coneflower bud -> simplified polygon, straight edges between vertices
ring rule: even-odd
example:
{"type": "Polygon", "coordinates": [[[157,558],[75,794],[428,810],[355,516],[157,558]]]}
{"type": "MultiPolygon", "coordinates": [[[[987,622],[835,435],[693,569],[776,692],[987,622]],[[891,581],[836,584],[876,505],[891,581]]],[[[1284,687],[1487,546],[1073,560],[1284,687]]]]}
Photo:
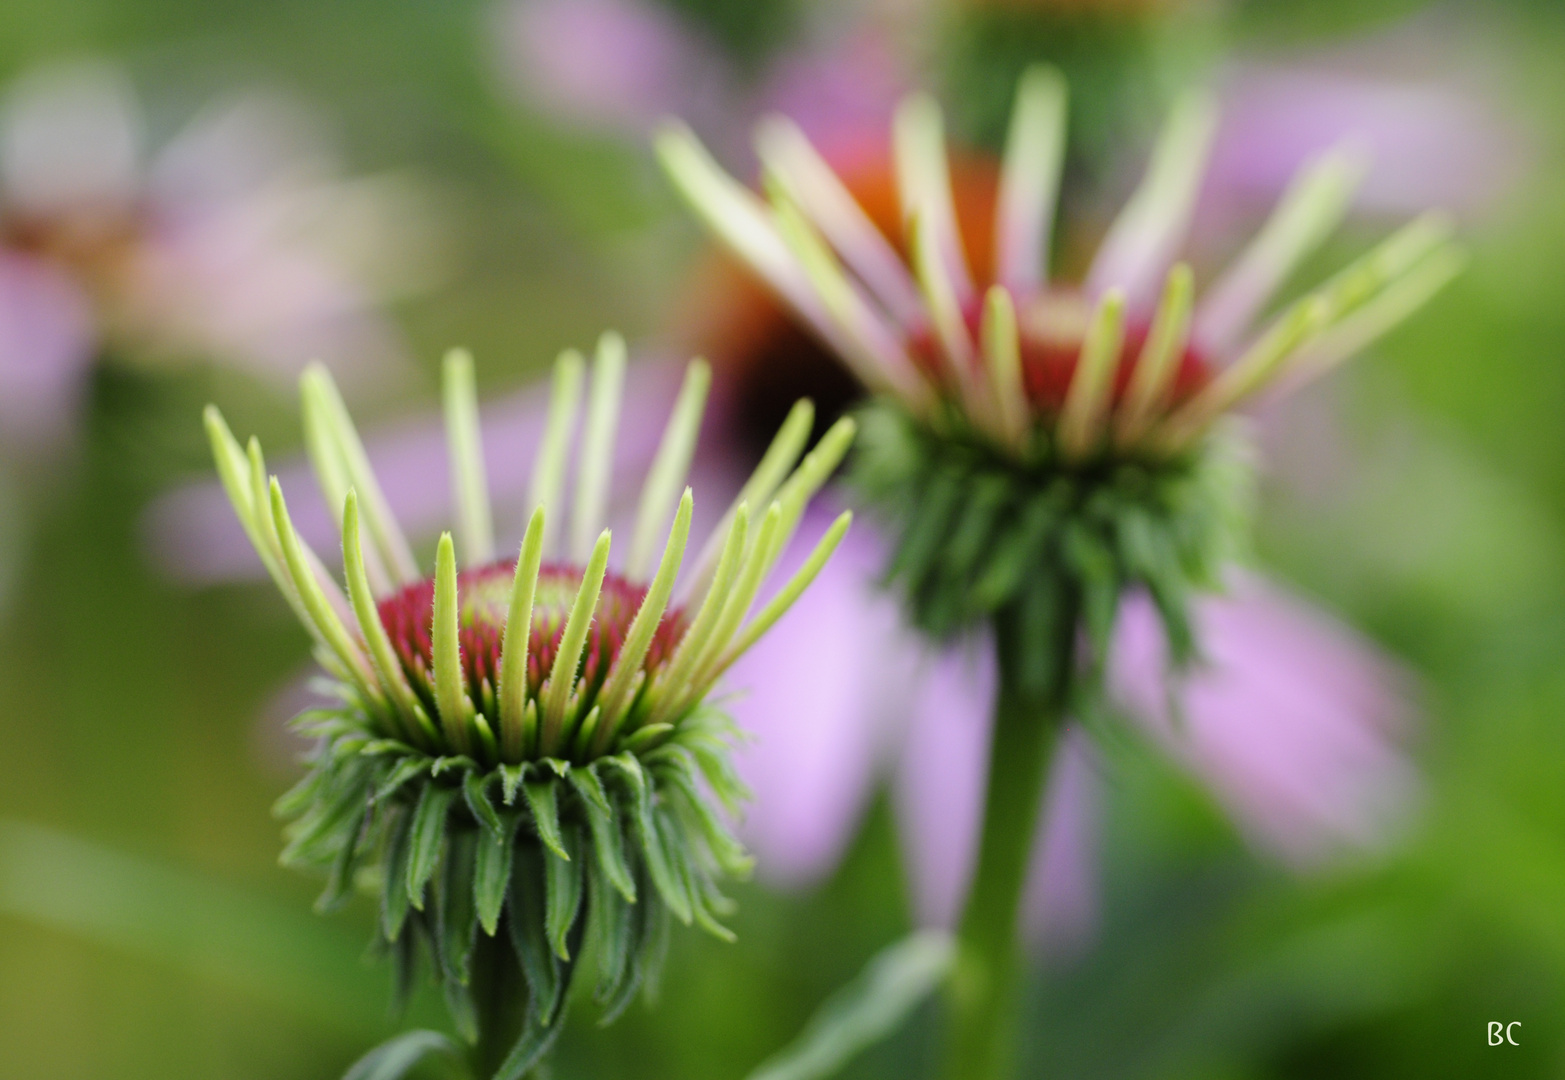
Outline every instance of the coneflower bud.
{"type": "Polygon", "coordinates": [[[611,1019],[655,976],[668,916],[728,938],[718,880],[747,873],[751,861],[710,799],[734,812],[747,794],[730,766],[731,722],[705,700],[726,669],[783,614],[819,571],[849,526],[841,516],[796,574],[761,605],[756,599],[808,503],[854,439],[854,422],[844,419],[805,455],[814,410],[801,400],[699,556],[685,560],[694,499],[685,482],[710,382],[705,362],[692,362],[642,492],[628,554],[614,571],[605,514],[624,363],[624,342],[606,334],[597,349],[571,493],[564,483],[587,373],[581,356],[566,352],[556,366],[549,419],[533,474],[530,514],[517,558],[495,558],[470,359],[458,350],[446,357],[444,385],[457,529],[440,537],[432,576],[424,576],[395,521],[329,374],[315,366],[301,380],[306,438],[320,486],[339,516],[343,543],[342,585],[300,538],[255,440],[243,450],[212,406],[205,415],[217,465],[234,508],[267,568],[311,635],[342,704],[303,715],[297,726],[320,739],[306,778],[277,805],[292,822],[283,862],[329,872],[321,907],[335,906],[359,883],[380,894],[379,941],[409,972],[422,946],[432,960],[460,1031],[479,1043],[481,1068],[519,1077],[547,1051],[584,950],[597,958],[596,994],[611,1019]],[[506,1053],[493,1055],[496,985],[525,986],[525,1001],[500,1001],[506,1053]]]}
{"type": "Polygon", "coordinates": [[[1128,586],[1145,586],[1157,601],[1177,658],[1192,649],[1184,599],[1190,588],[1216,584],[1246,516],[1249,471],[1228,415],[1269,387],[1304,382],[1335,366],[1405,318],[1453,277],[1464,259],[1440,214],[1414,220],[1329,281],[1260,322],[1278,288],[1342,219],[1362,168],[1353,153],[1335,149],[1305,167],[1257,238],[1199,300],[1191,267],[1176,260],[1188,232],[1216,117],[1207,98],[1190,94],[1175,107],[1140,187],[1112,226],[1081,282],[1051,280],[1047,260],[1065,153],[1066,87],[1057,71],[1035,66],[1017,88],[990,236],[963,236],[939,107],[927,95],[913,95],[898,109],[892,137],[902,230],[886,233],[791,122],[772,117],[756,130],[767,198],[758,197],[723,172],[686,128],[669,125],[657,141],[664,167],[694,210],[878,397],[868,409],[854,473],[861,489],[897,531],[890,576],[901,584],[915,622],[941,636],[1002,614],[1030,640],[1020,651],[1045,683],[1063,673],[1036,658],[1060,654],[1043,642],[1059,618],[1080,619],[1101,656],[1120,596],[1128,586]],[[990,250],[994,265],[973,267],[967,252],[990,250]]]}

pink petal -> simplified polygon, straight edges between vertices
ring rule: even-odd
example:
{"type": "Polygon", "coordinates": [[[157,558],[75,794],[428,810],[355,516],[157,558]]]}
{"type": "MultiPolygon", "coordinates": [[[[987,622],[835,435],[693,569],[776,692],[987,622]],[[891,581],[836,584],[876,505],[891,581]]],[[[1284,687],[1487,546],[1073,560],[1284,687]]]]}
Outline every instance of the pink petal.
{"type": "Polygon", "coordinates": [[[884,34],[873,29],[858,29],[822,43],[818,48],[784,54],[774,65],[760,98],[760,111],[781,113],[796,123],[824,158],[840,168],[853,165],[866,158],[879,159],[889,152],[888,134],[896,105],[910,88],[910,78],[884,34]]]}
{"type": "Polygon", "coordinates": [[[1315,65],[1239,68],[1224,93],[1225,108],[1208,179],[1207,204],[1211,209],[1239,200],[1270,202],[1309,157],[1344,141],[1367,150],[1371,166],[1356,200],[1361,208],[1388,214],[1418,213],[1432,206],[1479,212],[1514,180],[1521,164],[1520,136],[1505,124],[1498,110],[1451,82],[1431,78],[1399,81],[1341,70],[1323,60],[1315,65]]]}
{"type": "MultiPolygon", "coordinates": [[[[742,835],[757,854],[759,873],[769,881],[787,886],[806,885],[831,872],[855,831],[874,779],[888,726],[897,719],[896,696],[886,692],[905,683],[915,651],[893,600],[872,584],[882,556],[879,543],[856,524],[814,583],[778,625],[732,668],[724,683],[739,693],[731,707],[733,716],[754,741],[740,748],[739,769],[756,796],[743,820],[742,835]]],[[[799,535],[775,572],[777,581],[786,580],[830,524],[835,512],[818,503],[808,511],[799,535]]]]}
{"type": "MultiPolygon", "coordinates": [[[[915,914],[924,925],[951,926],[957,921],[974,867],[986,774],[994,676],[989,656],[976,652],[949,652],[926,666],[916,690],[894,793],[905,855],[912,879],[915,914]]],[[[1062,737],[1050,770],[1025,902],[1024,924],[1030,938],[1053,951],[1069,950],[1087,937],[1096,918],[1097,894],[1094,837],[1095,778],[1086,739],[1072,727],[1062,737]]]]}
{"type": "Polygon", "coordinates": [[[158,152],[148,179],[148,190],[160,213],[182,216],[229,208],[268,190],[299,188],[328,180],[336,171],[336,163],[316,119],[305,107],[283,96],[268,92],[220,102],[204,110],[158,152]]]}
{"type": "Polygon", "coordinates": [[[661,117],[703,112],[702,105],[721,96],[726,77],[721,59],[663,6],[634,0],[512,0],[499,9],[497,35],[505,77],[524,98],[566,122],[643,134],[661,117]]]}
{"type": "Polygon", "coordinates": [[[315,253],[278,235],[261,204],[240,204],[164,226],[139,252],[127,300],[138,332],[160,348],[215,357],[289,386],[306,363],[326,356],[349,379],[372,368],[383,372],[401,358],[400,343],[361,285],[315,253]]]}
{"type": "Polygon", "coordinates": [[[1175,691],[1182,715],[1170,713],[1164,678],[1165,653],[1161,629],[1149,600],[1139,595],[1127,600],[1117,634],[1110,675],[1112,690],[1143,721],[1148,731],[1215,793],[1254,842],[1295,864],[1308,866],[1344,849],[1380,847],[1389,841],[1405,818],[1417,790],[1416,774],[1398,745],[1408,714],[1398,674],[1368,645],[1345,628],[1255,578],[1237,581],[1231,596],[1198,600],[1196,629],[1207,659],[1175,691]]]}
{"type": "Polygon", "coordinates": [[[57,439],[71,426],[83,378],[93,359],[95,341],[90,309],[86,297],[63,271],[48,263],[29,256],[0,250],[0,443],[45,442],[57,439]]]}

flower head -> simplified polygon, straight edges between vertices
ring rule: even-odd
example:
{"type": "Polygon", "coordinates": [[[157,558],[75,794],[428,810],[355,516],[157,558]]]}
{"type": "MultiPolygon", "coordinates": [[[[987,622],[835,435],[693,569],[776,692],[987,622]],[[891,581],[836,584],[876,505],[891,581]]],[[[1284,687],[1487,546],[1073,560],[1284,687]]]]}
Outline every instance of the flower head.
{"type": "Polygon", "coordinates": [[[345,585],[340,585],[294,530],[280,483],[267,475],[258,443],[241,448],[213,407],[206,420],[223,486],[263,562],[309,632],[343,704],[300,718],[322,741],[308,777],[279,806],[295,822],[285,861],[331,869],[326,905],[342,899],[357,870],[379,870],[383,943],[410,956],[416,940],[427,939],[458,1022],[472,1031],[471,963],[507,921],[529,994],[531,1053],[545,1042],[586,934],[599,943],[599,996],[614,1014],[655,965],[656,930],[668,913],[725,936],[717,876],[746,872],[750,860],[707,801],[706,788],[732,809],[745,795],[727,759],[731,723],[706,701],[718,678],[783,614],[818,573],[848,528],[844,513],[788,581],[756,609],[765,581],[813,496],[845,453],[855,426],[844,419],[801,459],[814,411],[801,401],[681,582],[694,498],[685,484],[710,378],[706,364],[692,361],[642,492],[627,557],[610,572],[610,530],[603,529],[624,365],[624,344],[607,334],[598,348],[588,392],[583,358],[567,352],[556,366],[549,418],[532,476],[532,512],[517,559],[496,559],[470,359],[458,350],[445,360],[445,402],[457,528],[439,538],[433,576],[424,576],[393,518],[329,374],[317,365],[303,379],[304,425],[313,465],[329,504],[340,510],[345,585]],[[587,400],[571,495],[564,484],[583,394],[587,400]]]}
{"type": "Polygon", "coordinates": [[[1180,654],[1188,652],[1189,628],[1181,598],[1191,585],[1214,584],[1237,535],[1247,471],[1237,467],[1224,417],[1268,387],[1315,377],[1355,353],[1424,302],[1456,272],[1462,258],[1441,215],[1418,218],[1319,287],[1261,321],[1277,290],[1344,215],[1359,169],[1349,151],[1331,151],[1303,169],[1257,237],[1197,302],[1193,271],[1175,259],[1185,240],[1214,126],[1214,111],[1204,97],[1188,96],[1174,109],[1140,187],[1108,232],[1081,281],[1063,282],[1047,273],[1048,248],[1064,153],[1065,86],[1056,72],[1036,67],[1019,84],[995,205],[992,265],[973,267],[959,224],[940,110],[926,95],[907,98],[896,115],[892,144],[903,233],[887,236],[795,127],[771,119],[756,134],[769,198],[761,199],[723,173],[685,129],[669,126],[658,139],[665,168],[696,211],[887,405],[872,411],[857,470],[865,491],[903,526],[892,565],[919,624],[942,634],[1001,610],[1031,611],[1044,623],[1063,598],[1105,646],[1119,596],[1130,583],[1149,586],[1180,654]]]}

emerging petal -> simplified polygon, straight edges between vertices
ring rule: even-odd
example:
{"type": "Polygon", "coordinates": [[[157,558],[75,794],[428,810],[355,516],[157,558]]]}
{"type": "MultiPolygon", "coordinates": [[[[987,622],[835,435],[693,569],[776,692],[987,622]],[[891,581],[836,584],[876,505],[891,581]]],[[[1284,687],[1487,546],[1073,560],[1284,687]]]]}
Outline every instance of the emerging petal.
{"type": "MultiPolygon", "coordinates": [[[[207,482],[177,489],[154,503],[147,517],[147,530],[168,572],[197,583],[258,576],[261,569],[218,484],[207,482]]],[[[437,417],[394,426],[366,439],[367,452],[384,486],[392,512],[413,537],[429,537],[446,520],[451,502],[449,470],[445,453],[446,437],[437,417]]],[[[518,518],[530,483],[534,454],[549,411],[549,387],[530,387],[480,409],[483,451],[503,547],[520,539],[519,529],[508,533],[503,524],[518,518]]],[[[683,366],[648,358],[628,367],[624,385],[624,407],[616,430],[611,473],[626,487],[640,476],[657,447],[680,380],[683,366]]],[[[299,493],[294,525],[312,545],[324,549],[335,542],[335,518],[314,494],[307,463],[297,462],[276,469],[286,490],[299,493]]]]}

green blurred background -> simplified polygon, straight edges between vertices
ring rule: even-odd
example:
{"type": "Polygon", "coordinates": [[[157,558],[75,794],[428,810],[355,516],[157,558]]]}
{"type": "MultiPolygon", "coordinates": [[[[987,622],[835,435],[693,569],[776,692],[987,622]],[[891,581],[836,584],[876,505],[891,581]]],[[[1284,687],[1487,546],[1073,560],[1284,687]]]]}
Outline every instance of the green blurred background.
{"type": "MultiPolygon", "coordinates": [[[[1527,133],[1525,170],[1465,226],[1472,267],[1430,308],[1332,385],[1351,459],[1330,498],[1311,502],[1268,487],[1258,543],[1262,563],[1365,630],[1416,673],[1424,716],[1415,752],[1427,784],[1411,831],[1387,856],[1299,877],[1257,859],[1201,791],[1151,752],[1116,745],[1106,811],[1104,908],[1097,938],[1081,955],[1039,968],[1029,1002],[1029,1074],[1065,1077],[1537,1077],[1565,1075],[1565,379],[1565,8],[1553,3],[1269,2],[1179,14],[1174,33],[1194,49],[1263,55],[1324,46],[1416,18],[1449,28],[1494,84],[1500,111],[1527,133]],[[1520,1021],[1520,1047],[1486,1045],[1486,1023],[1520,1021]]],[[[154,495],[207,469],[198,408],[211,398],[278,453],[299,445],[289,398],[222,368],[155,372],[102,365],[92,377],[78,437],[68,450],[7,462],[0,546],[0,1078],[327,1078],[388,1032],[388,972],[364,959],[369,906],[321,919],[309,910],[316,884],[277,868],[278,828],[268,807],[290,781],[284,755],[258,734],[267,702],[305,663],[308,644],[268,587],[189,588],[169,582],[146,555],[141,512],[154,495]]],[[[490,7],[465,0],[8,0],[0,6],[0,82],[40,62],[89,54],[124,63],[157,120],[236,86],[280,85],[321,111],[354,172],[413,169],[440,205],[455,254],[442,285],[393,307],[420,374],[365,407],[372,417],[410,416],[433,406],[435,359],[454,342],[474,348],[486,392],[522,386],[560,349],[616,325],[635,342],[663,332],[698,240],[634,139],[573,131],[510,98],[493,71],[490,7]]],[[[742,886],[735,947],[677,934],[661,1003],[603,1032],[578,1019],[558,1055],[559,1078],[738,1078],[793,1035],[820,1000],[911,924],[889,810],[880,798],[832,880],[803,896],[742,886]]],[[[783,3],[676,3],[746,65],[787,44],[807,16],[783,3]]],[[[920,1022],[849,1069],[852,1078],[917,1076],[932,1025],[920,1022]]],[[[431,996],[414,1003],[415,1018],[443,1023],[431,996]]]]}

